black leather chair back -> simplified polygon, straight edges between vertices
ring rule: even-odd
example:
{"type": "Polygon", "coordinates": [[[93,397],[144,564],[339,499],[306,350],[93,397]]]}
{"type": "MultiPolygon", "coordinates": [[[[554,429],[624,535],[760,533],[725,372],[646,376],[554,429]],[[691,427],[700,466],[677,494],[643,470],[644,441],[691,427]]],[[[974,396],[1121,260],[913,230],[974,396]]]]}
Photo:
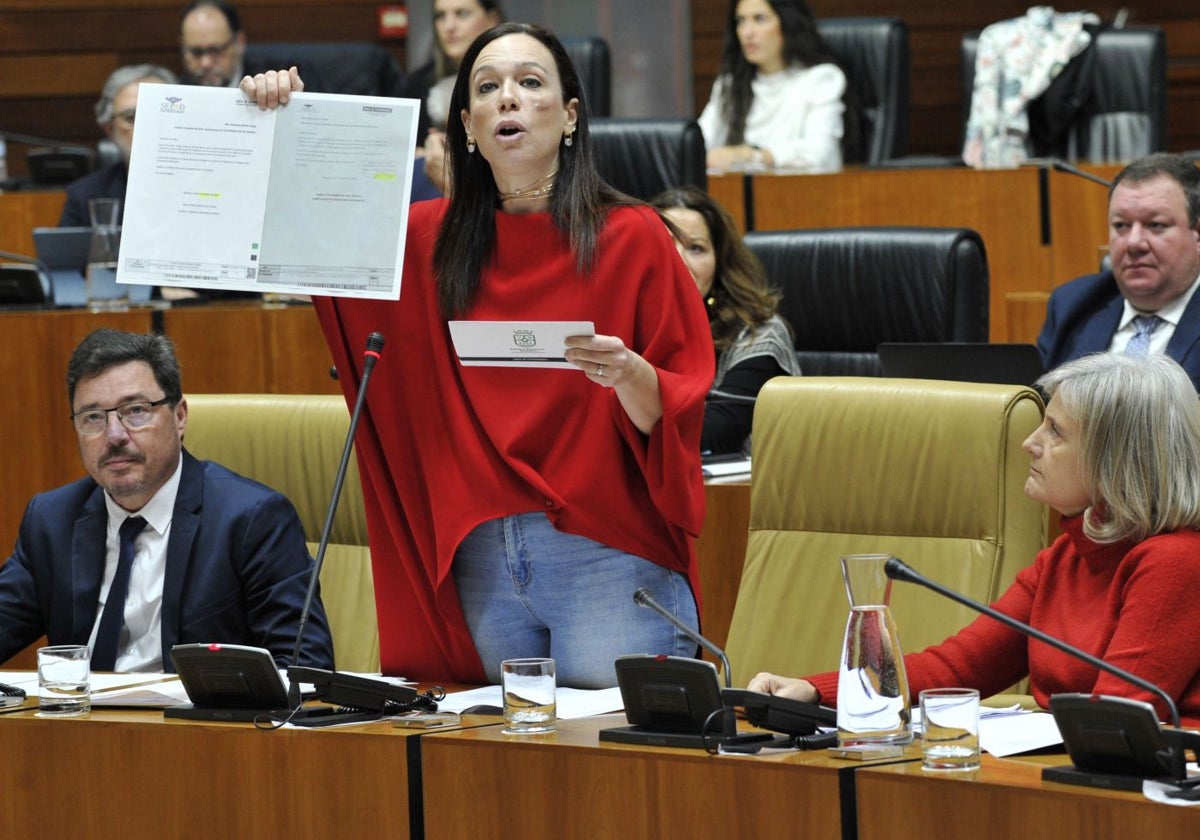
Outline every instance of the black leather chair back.
{"type": "MultiPolygon", "coordinates": [[[[1065,156],[1071,161],[1114,162],[1129,161],[1164,149],[1166,142],[1166,116],[1167,64],[1165,37],[1162,29],[1156,25],[1101,30],[1094,40],[1090,94],[1070,132],[1065,156]]],[[[978,32],[963,36],[961,54],[961,79],[964,139],[972,95],[978,32]]]]}
{"type": "Polygon", "coordinates": [[[596,36],[564,36],[560,39],[579,75],[589,114],[593,117],[607,117],[611,115],[611,63],[609,45],[604,38],[596,36]]]}
{"type": "Polygon", "coordinates": [[[403,87],[404,77],[391,53],[382,46],[366,42],[275,42],[263,43],[251,42],[246,49],[246,63],[248,67],[263,67],[278,68],[296,64],[306,82],[306,89],[313,92],[385,96],[399,96],[403,87]]]}
{"type": "Polygon", "coordinates": [[[784,294],[779,312],[793,328],[798,359],[804,375],[881,375],[876,347],[883,342],[984,342],[988,340],[988,265],[981,235],[967,228],[861,227],[849,228],[748,232],[744,241],[763,264],[770,282],[784,294]]]}
{"type": "Polygon", "coordinates": [[[685,186],[707,189],[706,150],[702,133],[696,120],[686,119],[628,118],[601,118],[590,121],[590,133],[594,156],[601,175],[616,188],[643,200],[649,200],[667,188],[685,186]]]}
{"type": "Polygon", "coordinates": [[[907,26],[901,19],[892,17],[846,17],[821,19],[817,21],[818,32],[839,60],[863,108],[866,163],[873,165],[906,154],[909,118],[910,52],[907,26]]]}

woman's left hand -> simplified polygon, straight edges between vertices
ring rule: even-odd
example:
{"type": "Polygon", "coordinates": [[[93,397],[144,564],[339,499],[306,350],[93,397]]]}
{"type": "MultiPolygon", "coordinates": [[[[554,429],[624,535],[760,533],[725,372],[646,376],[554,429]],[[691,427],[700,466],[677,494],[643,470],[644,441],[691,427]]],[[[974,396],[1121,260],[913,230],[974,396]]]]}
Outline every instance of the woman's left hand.
{"type": "Polygon", "coordinates": [[[292,93],[303,91],[304,85],[297,68],[293,66],[286,70],[272,70],[252,76],[247,75],[241,80],[239,87],[249,98],[255,99],[262,110],[268,110],[287,103],[292,93]]]}
{"type": "Polygon", "coordinates": [[[643,361],[639,355],[627,349],[620,337],[595,335],[597,336],[573,336],[566,339],[567,350],[565,354],[568,361],[580,368],[594,382],[606,387],[615,387],[628,372],[633,358],[643,361]]]}
{"type": "Polygon", "coordinates": [[[566,339],[566,359],[581,369],[591,381],[614,390],[625,411],[635,426],[644,434],[648,434],[662,416],[663,410],[657,372],[652,365],[636,352],[627,348],[618,336],[595,335],[591,336],[573,336],[566,339]]]}

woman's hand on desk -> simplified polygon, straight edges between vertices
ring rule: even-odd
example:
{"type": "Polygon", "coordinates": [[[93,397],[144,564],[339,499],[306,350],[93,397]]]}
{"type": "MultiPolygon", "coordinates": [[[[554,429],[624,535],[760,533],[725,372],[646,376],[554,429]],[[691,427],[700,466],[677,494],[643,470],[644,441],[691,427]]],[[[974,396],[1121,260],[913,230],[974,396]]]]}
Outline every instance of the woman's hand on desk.
{"type": "Polygon", "coordinates": [[[272,70],[252,76],[246,75],[239,84],[240,89],[250,98],[255,99],[261,109],[268,110],[288,102],[292,93],[303,91],[304,85],[296,67],[293,66],[287,70],[272,70]]]}
{"type": "Polygon", "coordinates": [[[748,690],[774,695],[809,703],[815,703],[819,700],[815,687],[808,681],[797,678],[785,678],[766,672],[759,672],[747,685],[748,690]]]}

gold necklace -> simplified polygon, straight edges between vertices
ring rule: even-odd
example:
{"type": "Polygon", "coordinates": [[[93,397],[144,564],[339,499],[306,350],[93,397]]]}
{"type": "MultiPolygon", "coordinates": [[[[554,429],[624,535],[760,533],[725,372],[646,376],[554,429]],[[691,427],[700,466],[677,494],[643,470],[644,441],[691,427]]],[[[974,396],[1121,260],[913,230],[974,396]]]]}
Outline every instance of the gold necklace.
{"type": "Polygon", "coordinates": [[[501,202],[512,200],[526,200],[538,198],[549,195],[554,191],[554,179],[558,170],[553,170],[552,172],[510,193],[497,192],[501,202]]]}

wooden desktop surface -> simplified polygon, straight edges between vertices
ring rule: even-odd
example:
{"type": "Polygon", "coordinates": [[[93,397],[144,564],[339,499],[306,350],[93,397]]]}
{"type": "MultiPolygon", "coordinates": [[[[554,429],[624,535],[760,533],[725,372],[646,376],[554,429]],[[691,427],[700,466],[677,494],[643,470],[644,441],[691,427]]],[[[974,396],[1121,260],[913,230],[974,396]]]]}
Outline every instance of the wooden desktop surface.
{"type": "Polygon", "coordinates": [[[320,732],[296,730],[260,731],[252,725],[165,720],[158,711],[96,710],[78,719],[47,719],[30,712],[0,716],[0,742],[11,766],[3,782],[5,806],[0,809],[0,837],[87,838],[91,840],[160,840],[164,838],[276,838],[324,840],[348,836],[410,838],[408,740],[413,730],[394,728],[390,721],[320,732]]]}
{"type": "Polygon", "coordinates": [[[932,773],[921,769],[919,763],[865,768],[857,774],[858,840],[892,840],[903,837],[919,837],[925,840],[1012,840],[1016,838],[1052,838],[1056,840],[1125,840],[1129,838],[1153,838],[1194,837],[1200,825],[1200,809],[1157,804],[1134,792],[1113,791],[1041,781],[1041,771],[1048,764],[1070,764],[1065,756],[999,759],[984,754],[981,770],[969,773],[932,773]]]}
{"type": "Polygon", "coordinates": [[[497,727],[424,736],[420,743],[426,836],[443,840],[477,840],[482,837],[569,840],[688,838],[740,838],[799,837],[808,840],[835,840],[842,837],[839,775],[851,763],[829,759],[823,751],[756,758],[707,755],[704,750],[624,745],[598,741],[599,729],[627,724],[622,714],[560,722],[557,733],[537,736],[504,736],[497,727]]]}

